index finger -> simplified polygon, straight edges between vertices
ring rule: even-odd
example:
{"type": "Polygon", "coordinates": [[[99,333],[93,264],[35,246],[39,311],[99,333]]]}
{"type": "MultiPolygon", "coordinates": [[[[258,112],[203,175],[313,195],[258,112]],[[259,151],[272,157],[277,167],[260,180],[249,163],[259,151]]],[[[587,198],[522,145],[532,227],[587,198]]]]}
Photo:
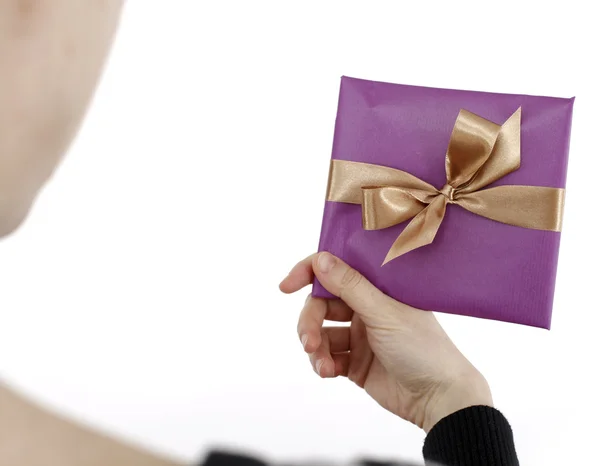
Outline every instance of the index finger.
{"type": "Polygon", "coordinates": [[[313,258],[317,255],[315,253],[302,260],[293,267],[286,278],[280,283],[279,287],[282,292],[288,294],[296,292],[313,282],[314,274],[312,263],[313,263],[313,258]]]}

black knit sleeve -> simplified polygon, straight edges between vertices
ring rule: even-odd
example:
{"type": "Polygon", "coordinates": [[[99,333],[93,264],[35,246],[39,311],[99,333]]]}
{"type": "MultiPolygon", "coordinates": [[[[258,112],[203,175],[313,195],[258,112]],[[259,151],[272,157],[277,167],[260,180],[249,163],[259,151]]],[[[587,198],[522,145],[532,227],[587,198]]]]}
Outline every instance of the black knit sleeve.
{"type": "Polygon", "coordinates": [[[201,464],[201,466],[267,466],[267,463],[257,458],[251,456],[240,454],[221,451],[212,451],[201,464]]]}
{"type": "Polygon", "coordinates": [[[484,406],[474,406],[459,411],[448,416],[437,423],[431,430],[426,438],[423,450],[425,460],[448,466],[519,466],[511,428],[507,420],[500,412],[493,408],[484,406]]]}

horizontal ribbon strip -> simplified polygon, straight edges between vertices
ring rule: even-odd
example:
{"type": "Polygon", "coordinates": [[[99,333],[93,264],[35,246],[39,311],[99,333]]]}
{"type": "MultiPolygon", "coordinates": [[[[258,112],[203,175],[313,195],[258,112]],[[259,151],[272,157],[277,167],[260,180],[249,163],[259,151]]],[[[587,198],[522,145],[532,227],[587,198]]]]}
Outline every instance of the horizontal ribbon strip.
{"type": "Polygon", "coordinates": [[[422,180],[404,171],[378,165],[340,160],[332,160],[326,200],[362,205],[363,227],[367,230],[377,230],[393,226],[413,218],[391,247],[382,265],[410,251],[432,243],[444,217],[447,204],[456,204],[473,213],[503,223],[525,228],[552,231],[561,231],[565,189],[531,186],[508,185],[481,190],[486,186],[518,169],[520,164],[520,124],[521,110],[520,108],[501,126],[493,123],[465,110],[460,111],[453,130],[446,155],[446,171],[447,183],[439,190],[422,180]]]}

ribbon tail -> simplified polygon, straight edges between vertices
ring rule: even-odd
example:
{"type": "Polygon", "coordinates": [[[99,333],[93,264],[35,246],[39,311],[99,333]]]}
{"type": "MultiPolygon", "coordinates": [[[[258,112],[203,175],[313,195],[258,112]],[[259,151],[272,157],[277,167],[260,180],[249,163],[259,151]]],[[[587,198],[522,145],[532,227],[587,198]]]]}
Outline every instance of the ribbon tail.
{"type": "Polygon", "coordinates": [[[462,195],[457,199],[456,203],[473,213],[496,221],[524,228],[557,232],[561,230],[565,189],[533,186],[506,185],[462,195]]]}
{"type": "Polygon", "coordinates": [[[402,232],[391,247],[382,265],[384,265],[394,259],[413,250],[432,243],[436,235],[440,225],[444,217],[447,203],[447,197],[439,195],[424,209],[412,219],[412,220],[402,232]]]}

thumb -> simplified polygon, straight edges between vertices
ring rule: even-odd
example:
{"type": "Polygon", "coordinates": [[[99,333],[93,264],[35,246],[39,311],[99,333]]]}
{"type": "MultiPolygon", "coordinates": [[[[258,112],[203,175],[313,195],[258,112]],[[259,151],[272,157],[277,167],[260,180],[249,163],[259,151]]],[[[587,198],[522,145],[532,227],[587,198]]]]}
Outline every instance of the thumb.
{"type": "Polygon", "coordinates": [[[340,259],[327,252],[321,252],[313,258],[313,269],[316,277],[323,286],[331,293],[340,298],[358,314],[364,317],[375,317],[385,311],[386,306],[396,302],[384,294],[373,285],[361,274],[340,259]]]}

